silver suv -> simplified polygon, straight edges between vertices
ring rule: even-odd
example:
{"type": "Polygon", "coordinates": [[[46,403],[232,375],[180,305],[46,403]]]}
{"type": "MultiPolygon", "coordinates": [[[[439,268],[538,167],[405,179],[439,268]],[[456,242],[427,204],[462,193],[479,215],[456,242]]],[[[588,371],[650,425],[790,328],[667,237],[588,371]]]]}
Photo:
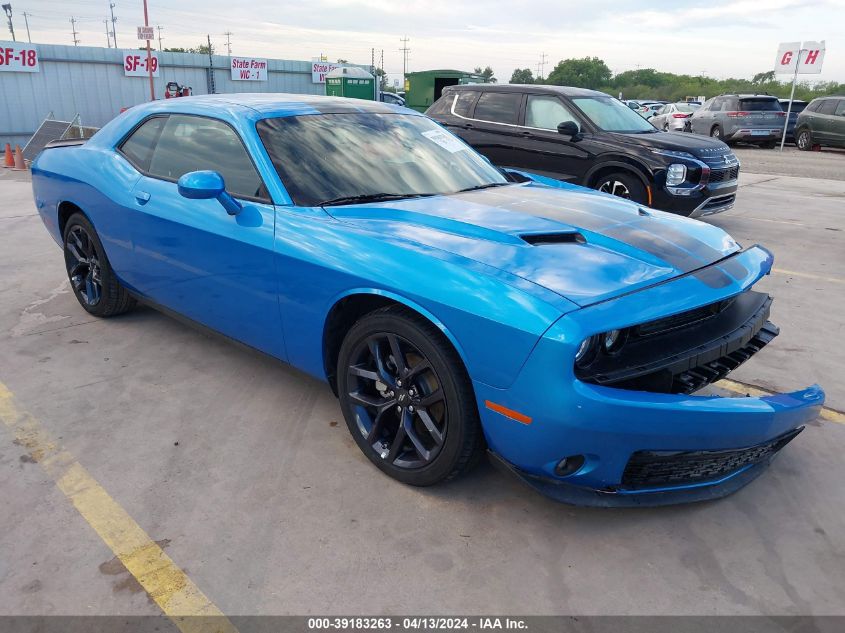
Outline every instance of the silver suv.
{"type": "Polygon", "coordinates": [[[734,95],[721,95],[708,100],[689,118],[691,131],[697,134],[707,135],[724,141],[729,144],[740,141],[757,144],[766,147],[774,147],[781,136],[786,116],[777,98],[769,95],[746,94],[734,95]]]}

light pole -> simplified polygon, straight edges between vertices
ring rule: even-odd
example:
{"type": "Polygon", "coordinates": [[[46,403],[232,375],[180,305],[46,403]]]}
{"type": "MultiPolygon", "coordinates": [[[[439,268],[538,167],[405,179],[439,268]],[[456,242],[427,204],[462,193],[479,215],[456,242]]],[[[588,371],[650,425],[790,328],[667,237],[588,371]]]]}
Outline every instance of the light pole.
{"type": "Polygon", "coordinates": [[[16,39],[12,19],[12,8],[11,4],[3,4],[1,8],[5,11],[8,21],[8,26],[14,42],[16,39]]]}

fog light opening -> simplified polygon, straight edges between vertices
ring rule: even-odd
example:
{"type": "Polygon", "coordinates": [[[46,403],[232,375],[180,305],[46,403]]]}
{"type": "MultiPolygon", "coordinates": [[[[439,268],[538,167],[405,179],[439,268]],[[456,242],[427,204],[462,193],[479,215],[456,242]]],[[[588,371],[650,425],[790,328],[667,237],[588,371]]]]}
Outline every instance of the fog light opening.
{"type": "Polygon", "coordinates": [[[585,457],[582,455],[575,455],[561,459],[555,467],[554,471],[557,476],[564,477],[571,475],[581,469],[585,462],[585,457]]]}

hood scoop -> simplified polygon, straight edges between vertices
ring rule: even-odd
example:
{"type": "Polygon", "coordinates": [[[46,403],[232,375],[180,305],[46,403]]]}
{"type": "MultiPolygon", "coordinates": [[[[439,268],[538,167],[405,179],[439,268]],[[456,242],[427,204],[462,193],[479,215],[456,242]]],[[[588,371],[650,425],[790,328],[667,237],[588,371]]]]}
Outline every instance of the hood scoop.
{"type": "Polygon", "coordinates": [[[586,238],[580,233],[572,231],[556,232],[541,233],[523,234],[519,236],[522,240],[531,245],[538,246],[546,245],[569,244],[582,244],[586,243],[586,238]]]}

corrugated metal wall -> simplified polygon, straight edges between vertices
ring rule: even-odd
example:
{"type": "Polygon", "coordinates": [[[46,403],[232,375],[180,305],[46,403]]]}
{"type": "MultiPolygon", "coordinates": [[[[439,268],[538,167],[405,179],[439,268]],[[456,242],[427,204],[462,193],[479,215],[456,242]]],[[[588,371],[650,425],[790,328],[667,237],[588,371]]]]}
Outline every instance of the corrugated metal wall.
{"type": "MultiPolygon", "coordinates": [[[[0,143],[12,142],[23,145],[45,117],[52,111],[55,118],[70,121],[78,112],[83,125],[99,127],[118,114],[120,109],[149,100],[149,83],[147,77],[125,77],[123,66],[123,49],[37,44],[40,72],[0,72],[0,143]]],[[[324,85],[312,83],[311,62],[268,59],[268,79],[264,81],[231,81],[229,56],[215,55],[213,59],[215,92],[282,92],[325,95],[324,85]]],[[[163,98],[166,82],[173,81],[192,87],[195,95],[208,93],[208,56],[202,54],[159,52],[160,76],[155,81],[156,98],[163,98]]],[[[12,42],[0,42],[1,46],[12,42]]]]}

